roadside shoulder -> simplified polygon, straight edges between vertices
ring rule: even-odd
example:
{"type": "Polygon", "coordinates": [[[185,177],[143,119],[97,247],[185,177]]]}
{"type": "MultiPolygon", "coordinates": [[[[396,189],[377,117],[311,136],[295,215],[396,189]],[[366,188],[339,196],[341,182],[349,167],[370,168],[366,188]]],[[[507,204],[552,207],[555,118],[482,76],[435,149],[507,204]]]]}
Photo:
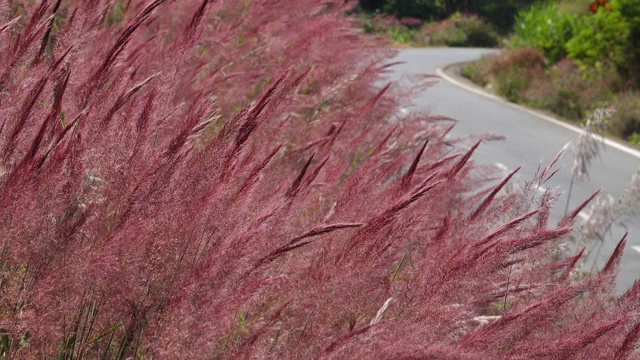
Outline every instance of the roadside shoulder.
{"type": "MultiPolygon", "coordinates": [[[[488,92],[483,88],[465,78],[460,74],[460,70],[465,63],[454,63],[444,67],[436,68],[436,74],[449,82],[466,90],[512,107],[524,112],[528,113],[541,119],[573,131],[578,134],[582,134],[584,130],[565,119],[551,113],[527,107],[526,106],[510,102],[499,96],[488,92]]],[[[606,145],[636,157],[640,159],[640,150],[631,146],[632,145],[619,140],[608,137],[604,139],[606,145]]]]}

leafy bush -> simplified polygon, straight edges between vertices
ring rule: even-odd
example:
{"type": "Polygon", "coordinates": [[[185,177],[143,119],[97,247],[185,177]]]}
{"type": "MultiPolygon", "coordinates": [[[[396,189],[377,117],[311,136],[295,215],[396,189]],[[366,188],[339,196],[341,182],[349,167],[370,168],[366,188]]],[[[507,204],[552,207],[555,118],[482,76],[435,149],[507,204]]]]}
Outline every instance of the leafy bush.
{"type": "Polygon", "coordinates": [[[584,66],[597,69],[604,63],[610,63],[614,65],[621,76],[627,79],[627,87],[639,88],[640,82],[638,75],[640,68],[640,5],[637,1],[621,0],[611,0],[606,6],[600,7],[594,15],[584,17],[576,30],[576,35],[566,45],[570,56],[584,66]]]}
{"type": "Polygon", "coordinates": [[[494,47],[499,45],[500,41],[500,37],[490,24],[477,16],[464,14],[457,17],[456,25],[466,36],[466,46],[477,47],[494,47]]]}
{"type": "Polygon", "coordinates": [[[443,9],[443,3],[439,0],[377,0],[360,0],[360,5],[366,10],[371,11],[376,10],[402,17],[408,16],[423,19],[434,19],[440,14],[443,9]]]}
{"type": "Polygon", "coordinates": [[[507,51],[497,56],[491,58],[490,64],[488,69],[491,79],[491,83],[495,84],[494,91],[498,94],[505,97],[510,101],[519,102],[523,100],[524,93],[529,87],[532,80],[544,76],[545,60],[544,56],[536,50],[532,48],[521,48],[513,51],[507,51]]]}
{"type": "Polygon", "coordinates": [[[640,6],[636,0],[612,0],[594,7],[598,2],[573,1],[556,3],[550,2],[536,5],[518,15],[511,41],[511,47],[531,46],[545,53],[546,57],[553,63],[568,57],[579,63],[587,75],[600,72],[607,66],[613,65],[621,76],[627,79],[627,86],[636,87],[640,85],[640,80],[636,75],[640,69],[640,10],[640,6]]]}
{"type": "Polygon", "coordinates": [[[629,29],[626,48],[626,62],[622,64],[619,64],[619,71],[625,78],[629,79],[629,83],[637,89],[640,89],[640,2],[633,0],[618,0],[620,12],[622,16],[626,21],[629,29]]]}
{"type": "Polygon", "coordinates": [[[617,3],[613,1],[610,6],[604,7],[600,7],[596,14],[582,17],[577,21],[573,21],[573,37],[567,41],[565,46],[567,51],[568,57],[576,61],[584,67],[591,68],[596,67],[604,62],[608,60],[616,64],[620,64],[626,62],[626,45],[630,30],[627,22],[621,14],[617,3]]]}
{"type": "Polygon", "coordinates": [[[502,34],[506,34],[512,31],[517,14],[522,10],[526,9],[536,2],[536,0],[503,0],[499,1],[485,0],[478,0],[465,4],[470,8],[459,10],[462,11],[467,11],[477,14],[485,19],[502,34]]]}
{"type": "Polygon", "coordinates": [[[625,358],[631,355],[640,335],[637,315],[640,282],[620,298],[613,291],[623,240],[602,272],[580,280],[569,277],[580,255],[558,256],[558,248],[582,206],[555,226],[548,223],[553,192],[537,192],[554,171],[546,167],[520,192],[501,191],[515,172],[495,186],[469,161],[478,143],[451,143],[448,119],[418,113],[397,121],[389,121],[412,90],[378,85],[391,52],[350,30],[344,1],[165,1],[137,2],[14,2],[27,17],[14,18],[15,13],[0,12],[0,112],[1,116],[0,235],[0,353],[8,358],[182,358],[507,358],[514,359],[580,357],[625,358]],[[105,15],[123,3],[116,18],[105,15]]]}
{"type": "Polygon", "coordinates": [[[613,104],[614,111],[612,118],[612,123],[610,127],[613,134],[622,138],[627,139],[632,142],[640,131],[640,93],[636,92],[629,92],[627,93],[622,93],[617,96],[613,104]]]}
{"type": "MultiPolygon", "coordinates": [[[[495,87],[497,92],[510,100],[549,110],[568,119],[582,121],[588,113],[597,108],[610,106],[614,94],[624,90],[635,89],[640,85],[637,74],[640,69],[640,44],[634,34],[640,34],[640,6],[636,1],[618,0],[595,2],[578,0],[559,3],[549,2],[536,5],[519,14],[513,36],[510,43],[511,47],[517,49],[530,47],[543,53],[550,64],[543,73],[538,65],[535,71],[509,61],[493,60],[498,64],[488,71],[484,81],[495,87]]],[[[612,134],[627,139],[636,131],[622,129],[630,120],[620,118],[612,134]]],[[[482,72],[477,70],[474,81],[482,84],[482,72]]],[[[469,66],[469,73],[475,69],[469,66]]]]}
{"type": "Polygon", "coordinates": [[[567,55],[565,47],[565,43],[573,37],[574,25],[578,16],[572,13],[558,11],[553,2],[532,5],[527,11],[522,11],[517,15],[513,30],[514,34],[511,40],[511,46],[515,48],[526,47],[532,47],[544,53],[545,57],[552,63],[556,63],[567,55]]]}
{"type": "Polygon", "coordinates": [[[431,24],[425,27],[423,34],[429,38],[429,44],[437,46],[470,47],[494,47],[498,45],[500,40],[499,36],[495,30],[490,25],[477,16],[464,14],[456,14],[450,18],[441,22],[435,24],[431,24]]]}
{"type": "Polygon", "coordinates": [[[526,102],[532,105],[552,112],[570,120],[582,121],[590,111],[607,103],[610,99],[610,83],[599,77],[586,78],[577,64],[569,59],[565,59],[547,69],[545,76],[538,77],[533,80],[525,94],[526,102]]]}
{"type": "Polygon", "coordinates": [[[425,37],[425,41],[428,45],[437,46],[453,46],[465,43],[467,40],[466,34],[462,30],[456,26],[456,21],[453,19],[448,19],[437,23],[426,25],[422,32],[425,37]]]}
{"type": "MultiPolygon", "coordinates": [[[[418,29],[416,24],[409,26],[403,24],[400,20],[389,17],[377,16],[373,17],[365,16],[360,18],[360,29],[366,34],[373,34],[384,35],[391,39],[394,43],[422,46],[424,45],[424,41],[418,29]]],[[[410,23],[412,21],[406,21],[410,23]]]]}
{"type": "Polygon", "coordinates": [[[461,75],[470,80],[474,83],[484,87],[489,83],[489,69],[491,58],[487,56],[477,61],[465,63],[462,67],[460,71],[461,75]]]}
{"type": "Polygon", "coordinates": [[[360,8],[367,12],[384,12],[401,17],[406,16],[416,17],[428,21],[436,21],[441,20],[460,12],[479,15],[485,19],[502,33],[507,33],[511,30],[515,16],[518,11],[531,5],[536,0],[503,0],[499,1],[491,0],[462,1],[458,0],[359,0],[360,8]]]}
{"type": "Polygon", "coordinates": [[[462,69],[461,74],[479,85],[493,89],[495,93],[505,97],[509,100],[550,111],[565,118],[578,121],[582,121],[588,112],[609,102],[611,95],[611,90],[619,82],[614,74],[603,72],[597,73],[588,77],[584,75],[577,64],[573,60],[565,59],[549,67],[543,55],[533,48],[521,48],[514,50],[508,50],[498,55],[487,57],[479,61],[466,64],[462,69]]]}
{"type": "Polygon", "coordinates": [[[406,27],[402,26],[392,27],[385,30],[384,33],[386,34],[394,41],[401,44],[418,45],[423,45],[424,41],[420,35],[419,31],[406,27]]]}

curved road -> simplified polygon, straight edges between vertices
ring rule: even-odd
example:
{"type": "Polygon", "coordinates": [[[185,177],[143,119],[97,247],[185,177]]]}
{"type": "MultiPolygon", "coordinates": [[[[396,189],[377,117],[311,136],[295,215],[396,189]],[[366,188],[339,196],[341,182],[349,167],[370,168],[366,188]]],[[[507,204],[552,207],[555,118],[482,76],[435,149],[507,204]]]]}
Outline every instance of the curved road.
{"type": "MultiPolygon", "coordinates": [[[[547,165],[564,145],[577,139],[578,133],[573,129],[545,119],[541,116],[500,100],[482,95],[442,78],[439,83],[414,98],[415,110],[426,109],[434,113],[452,117],[459,122],[451,133],[453,137],[481,133],[493,133],[506,136],[506,140],[483,143],[473,157],[480,164],[494,164],[505,170],[523,166],[518,174],[520,182],[532,178],[541,160],[547,165]]],[[[571,197],[571,208],[576,206],[598,189],[617,198],[640,166],[640,158],[636,150],[625,151],[618,146],[607,145],[601,155],[591,166],[589,179],[574,185],[571,197]]],[[[393,78],[398,79],[402,73],[435,73],[450,64],[474,60],[496,50],[477,49],[424,48],[403,50],[394,60],[406,62],[394,67],[393,78]]],[[[618,281],[618,291],[626,290],[640,275],[640,218],[626,226],[629,234],[618,281]]],[[[570,171],[574,154],[568,149],[559,164],[564,167],[547,186],[560,188],[563,193],[556,204],[554,218],[559,219],[563,213],[568,186],[571,178],[570,171]]],[[[608,235],[596,264],[601,268],[624,233],[625,228],[615,227],[608,235]]]]}

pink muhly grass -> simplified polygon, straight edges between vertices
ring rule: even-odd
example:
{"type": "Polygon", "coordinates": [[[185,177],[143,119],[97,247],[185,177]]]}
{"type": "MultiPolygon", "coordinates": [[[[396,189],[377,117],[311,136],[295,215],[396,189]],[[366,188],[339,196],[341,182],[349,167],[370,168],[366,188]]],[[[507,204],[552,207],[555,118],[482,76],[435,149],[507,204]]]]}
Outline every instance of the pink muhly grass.
{"type": "Polygon", "coordinates": [[[353,4],[340,1],[125,1],[0,2],[0,206],[0,353],[13,358],[55,357],[74,358],[434,358],[469,359],[585,356],[596,353],[599,358],[629,358],[638,340],[638,285],[617,298],[612,286],[625,243],[623,238],[603,272],[579,281],[568,275],[583,253],[559,259],[555,250],[571,232],[570,223],[591,198],[554,228],[548,220],[554,193],[537,196],[530,190],[551,178],[557,158],[522,191],[504,192],[516,171],[499,182],[472,162],[472,153],[492,134],[450,140],[451,118],[419,112],[397,120],[397,107],[434,82],[432,77],[418,76],[410,89],[389,82],[379,87],[394,51],[382,47],[383,40],[359,35],[345,13],[353,4]]]}

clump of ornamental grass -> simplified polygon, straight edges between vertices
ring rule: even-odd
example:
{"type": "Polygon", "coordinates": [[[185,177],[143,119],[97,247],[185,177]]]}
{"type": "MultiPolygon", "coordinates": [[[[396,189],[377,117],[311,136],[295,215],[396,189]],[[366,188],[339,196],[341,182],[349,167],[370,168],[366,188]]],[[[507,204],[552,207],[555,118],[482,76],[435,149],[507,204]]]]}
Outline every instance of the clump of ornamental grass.
{"type": "Polygon", "coordinates": [[[593,271],[597,259],[600,254],[602,247],[614,225],[624,226],[630,222],[637,219],[640,207],[640,170],[634,174],[624,190],[617,199],[610,195],[603,196],[596,199],[588,211],[586,220],[578,227],[578,235],[576,243],[583,247],[592,249],[596,243],[597,247],[591,270],[593,271]]]}
{"type": "MultiPolygon", "coordinates": [[[[548,222],[554,193],[504,192],[514,173],[492,186],[493,177],[469,161],[480,142],[453,141],[446,136],[453,126],[449,118],[417,113],[401,119],[393,116],[413,91],[393,84],[381,85],[391,53],[380,46],[380,39],[358,36],[343,1],[109,1],[0,1],[0,206],[0,353],[13,358],[312,358],[436,358],[440,359],[623,358],[632,357],[640,332],[637,315],[640,284],[618,299],[611,290],[625,242],[623,238],[602,272],[577,281],[568,276],[581,255],[558,259],[553,251],[571,231],[572,222],[586,202],[555,226],[548,222]]],[[[551,165],[541,170],[533,183],[542,183],[555,173],[551,165]]],[[[432,81],[424,77],[414,90],[432,81]]]]}
{"type": "MultiPolygon", "coordinates": [[[[603,245],[610,231],[614,225],[624,226],[637,218],[638,210],[640,203],[640,175],[634,174],[621,195],[616,199],[609,194],[596,198],[586,214],[586,219],[578,228],[577,234],[571,238],[574,247],[592,250],[597,245],[594,260],[589,272],[593,272],[603,245]]],[[[593,161],[599,157],[603,145],[600,141],[604,139],[604,134],[608,129],[608,121],[611,117],[611,109],[596,109],[588,118],[574,146],[575,157],[571,171],[571,177],[565,210],[565,216],[568,211],[574,182],[583,181],[589,177],[589,169],[593,161]]]]}
{"type": "Polygon", "coordinates": [[[577,140],[573,146],[574,154],[574,160],[571,169],[571,177],[565,207],[565,216],[568,212],[574,183],[586,180],[589,176],[589,169],[593,161],[599,158],[602,148],[608,120],[610,119],[611,111],[607,109],[597,109],[587,118],[583,127],[577,140]]]}

